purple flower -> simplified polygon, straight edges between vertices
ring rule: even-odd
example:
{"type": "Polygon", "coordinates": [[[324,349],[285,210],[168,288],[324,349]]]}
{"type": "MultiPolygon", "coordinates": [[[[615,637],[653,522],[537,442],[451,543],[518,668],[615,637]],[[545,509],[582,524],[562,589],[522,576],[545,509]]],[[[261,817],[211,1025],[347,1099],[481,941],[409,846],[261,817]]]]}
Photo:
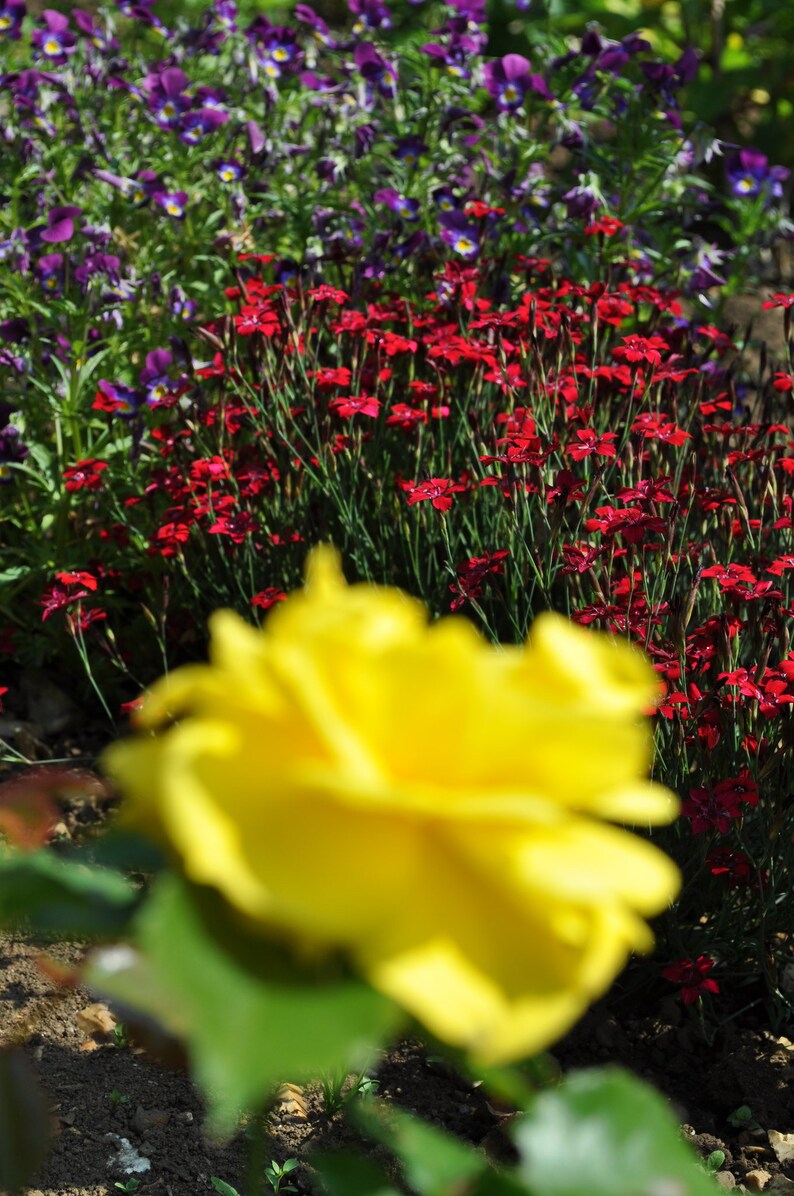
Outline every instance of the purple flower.
{"type": "Polygon", "coordinates": [[[476,258],[480,250],[478,229],[468,222],[464,214],[458,211],[450,213],[442,213],[439,220],[441,227],[441,239],[460,256],[467,260],[476,258]]]}
{"type": "Polygon", "coordinates": [[[701,241],[697,247],[694,261],[689,263],[690,274],[688,280],[688,290],[693,293],[698,293],[725,284],[727,280],[714,269],[726,259],[726,253],[713,244],[701,241]]]}
{"type": "Polygon", "coordinates": [[[69,18],[54,10],[44,9],[42,16],[44,28],[35,30],[31,36],[31,42],[36,48],[41,56],[54,65],[63,65],[68,60],[68,56],[74,52],[76,45],[76,38],[69,30],[69,18]]]}
{"type": "Polygon", "coordinates": [[[18,428],[11,424],[7,424],[0,429],[0,484],[10,484],[13,480],[13,474],[12,463],[19,463],[25,460],[29,451],[23,441],[18,428]]]}
{"type": "Polygon", "coordinates": [[[267,79],[280,79],[288,68],[297,66],[302,56],[297,44],[297,33],[287,26],[271,26],[257,39],[257,57],[267,79]]]}
{"type": "Polygon", "coordinates": [[[198,144],[206,134],[214,131],[228,120],[228,114],[211,108],[202,108],[196,111],[187,113],[180,119],[178,127],[178,139],[186,144],[198,144]]]}
{"type": "Polygon", "coordinates": [[[176,127],[182,115],[192,107],[192,98],[186,93],[190,82],[184,72],[179,67],[170,67],[158,73],[151,74],[144,80],[143,89],[148,96],[148,106],[160,127],[176,127]]]}
{"type": "Polygon", "coordinates": [[[139,378],[144,390],[144,398],[147,406],[154,408],[167,404],[170,398],[180,393],[184,380],[174,381],[169,377],[169,371],[174,361],[173,354],[167,350],[155,350],[147,353],[145,366],[140,372],[139,378]]]}
{"type": "Polygon", "coordinates": [[[568,216],[573,219],[591,217],[601,206],[601,199],[590,186],[583,185],[577,185],[561,197],[567,206],[568,216]]]}
{"type": "Polygon", "coordinates": [[[82,214],[82,208],[71,206],[63,206],[51,210],[48,214],[48,228],[40,234],[40,240],[49,244],[54,244],[67,242],[73,237],[75,229],[74,219],[82,214]]]}
{"type": "Polygon", "coordinates": [[[98,392],[104,402],[100,404],[95,402],[95,406],[124,418],[131,418],[136,415],[143,402],[143,396],[140,391],[121,383],[113,383],[105,379],[99,379],[97,385],[98,392]]]}
{"type": "Polygon", "coordinates": [[[429,43],[422,46],[421,51],[431,57],[435,65],[445,68],[448,73],[457,78],[467,79],[471,77],[470,65],[472,58],[479,54],[482,47],[479,39],[468,35],[452,34],[446,44],[438,43],[429,43]]]}
{"type": "Polygon", "coordinates": [[[21,26],[26,10],[24,0],[0,0],[0,42],[10,40],[19,40],[21,33],[21,26]]]}
{"type": "Polygon", "coordinates": [[[485,65],[484,72],[486,89],[495,100],[500,111],[515,111],[521,106],[527,93],[533,91],[549,101],[552,97],[542,77],[531,72],[531,63],[520,54],[509,54],[501,58],[493,60],[485,65]]]}
{"type": "Polygon", "coordinates": [[[221,182],[228,183],[233,183],[238,181],[245,177],[246,173],[245,167],[235,158],[222,158],[213,161],[212,166],[221,182]]]}
{"type": "Polygon", "coordinates": [[[72,14],[75,23],[81,33],[97,49],[104,51],[119,49],[119,43],[115,38],[108,35],[95,21],[91,14],[80,9],[73,9],[72,14]]]}
{"type": "Polygon", "coordinates": [[[187,321],[193,318],[197,310],[197,305],[194,300],[187,298],[181,287],[176,285],[169,291],[168,302],[168,307],[170,314],[176,318],[180,318],[187,321]]]}
{"type": "Polygon", "coordinates": [[[113,283],[119,283],[121,263],[119,258],[114,255],[98,253],[88,255],[82,265],[76,268],[74,272],[75,279],[85,288],[92,277],[106,278],[113,283]]]}
{"type": "Polygon", "coordinates": [[[44,288],[52,295],[59,295],[62,289],[64,266],[64,259],[61,253],[42,255],[34,265],[34,270],[44,288]]]}
{"type": "Polygon", "coordinates": [[[377,190],[374,196],[374,202],[385,204],[389,209],[408,221],[414,221],[418,218],[420,207],[418,200],[408,198],[391,188],[377,190]]]}
{"type": "Polygon", "coordinates": [[[158,192],[153,196],[153,202],[170,216],[176,219],[183,219],[188,201],[188,197],[187,193],[179,191],[174,193],[158,192]]]}
{"type": "Polygon", "coordinates": [[[772,198],[780,198],[782,194],[782,185],[787,179],[790,173],[787,169],[778,166],[770,167],[766,156],[758,150],[746,148],[726,159],[726,173],[733,195],[739,198],[749,197],[753,198],[763,193],[772,198]]]}
{"type": "Polygon", "coordinates": [[[393,97],[396,91],[397,69],[379,54],[375,47],[369,43],[363,42],[356,45],[354,56],[356,65],[363,78],[370,84],[374,84],[384,96],[393,97]]]}
{"type": "Polygon", "coordinates": [[[410,135],[399,139],[395,142],[394,149],[395,156],[400,160],[410,166],[414,165],[422,155],[428,153],[428,147],[424,141],[417,135],[410,135]]]}
{"type": "Polygon", "coordinates": [[[353,32],[357,35],[380,29],[390,29],[392,25],[391,14],[387,7],[379,0],[348,0],[348,9],[356,19],[353,26],[353,32]]]}
{"type": "Polygon", "coordinates": [[[335,48],[335,44],[330,37],[330,32],[327,23],[309,5],[298,3],[294,10],[294,17],[309,26],[315,39],[321,44],[330,49],[335,48]]]}

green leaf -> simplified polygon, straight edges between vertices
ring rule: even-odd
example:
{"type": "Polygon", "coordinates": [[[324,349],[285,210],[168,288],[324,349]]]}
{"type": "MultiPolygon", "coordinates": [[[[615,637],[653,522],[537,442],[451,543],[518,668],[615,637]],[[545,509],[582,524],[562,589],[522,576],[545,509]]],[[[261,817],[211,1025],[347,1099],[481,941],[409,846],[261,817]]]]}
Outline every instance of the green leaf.
{"type": "Polygon", "coordinates": [[[19,1191],[33,1179],[46,1154],[51,1128],[48,1103],[33,1075],[25,1056],[19,1050],[2,1050],[0,1054],[0,1191],[14,1194],[19,1191]]]}
{"type": "Polygon", "coordinates": [[[407,1112],[391,1107],[387,1110],[383,1105],[356,1108],[352,1114],[353,1119],[363,1131],[394,1153],[402,1164],[406,1180],[410,1188],[427,1196],[438,1196],[475,1178],[486,1168],[488,1162],[482,1153],[407,1112]]]}
{"type": "Polygon", "coordinates": [[[349,1150],[312,1154],[312,1165],[318,1172],[324,1189],[331,1196],[400,1196],[400,1191],[388,1178],[380,1166],[372,1160],[349,1150]]]}
{"type": "Polygon", "coordinates": [[[635,1196],[641,1193],[671,1192],[679,1196],[715,1196],[715,1185],[698,1164],[698,1158],[681,1138],[676,1123],[660,1094],[619,1068],[607,1068],[573,1073],[559,1088],[539,1094],[524,1118],[517,1123],[513,1136],[521,1157],[518,1173],[531,1190],[550,1196],[635,1196]]]}
{"type": "Polygon", "coordinates": [[[219,1178],[211,1175],[210,1181],[217,1192],[222,1196],[239,1196],[239,1194],[235,1188],[219,1178]]]}
{"type": "Polygon", "coordinates": [[[11,855],[0,861],[0,925],[25,927],[35,933],[88,937],[119,934],[123,931],[139,898],[139,892],[117,872],[83,865],[59,858],[51,851],[45,849],[37,852],[11,855]]]}
{"type": "Polygon", "coordinates": [[[241,1111],[260,1107],[275,1087],[286,1078],[297,1083],[342,1068],[362,1070],[374,1049],[395,1030],[400,1016],[395,1006],[360,980],[346,976],[332,978],[299,966],[289,953],[258,934],[247,931],[211,890],[199,889],[170,873],[158,879],[136,922],[134,940],[142,955],[125,966],[103,971],[100,962],[87,972],[87,982],[134,1009],[154,1017],[168,1031],[186,1039],[196,1076],[206,1092],[213,1130],[224,1135],[232,1130],[241,1111]]]}

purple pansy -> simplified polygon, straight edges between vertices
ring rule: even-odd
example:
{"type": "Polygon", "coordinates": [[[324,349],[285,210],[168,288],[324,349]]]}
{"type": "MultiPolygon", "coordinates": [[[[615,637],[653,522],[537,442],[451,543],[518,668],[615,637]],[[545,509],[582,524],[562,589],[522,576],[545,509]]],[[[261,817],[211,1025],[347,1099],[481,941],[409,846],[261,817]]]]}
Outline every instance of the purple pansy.
{"type": "Polygon", "coordinates": [[[372,44],[363,42],[356,45],[354,56],[356,65],[363,78],[369,83],[375,85],[384,96],[393,97],[396,91],[397,73],[397,68],[382,57],[372,44]]]}
{"type": "Polygon", "coordinates": [[[183,219],[184,217],[188,202],[188,194],[182,191],[170,193],[159,191],[153,197],[153,202],[170,216],[176,219],[183,219]]]}
{"type": "Polygon", "coordinates": [[[509,54],[501,58],[495,59],[485,65],[484,72],[486,89],[496,101],[498,108],[503,111],[514,111],[521,106],[527,93],[531,91],[548,100],[553,99],[542,76],[532,73],[530,61],[518,54],[509,54]]]}
{"type": "Polygon", "coordinates": [[[40,240],[48,244],[55,244],[67,242],[73,237],[75,230],[74,220],[82,214],[82,209],[74,206],[65,206],[51,209],[48,215],[48,228],[40,234],[40,240]]]}
{"type": "Polygon", "coordinates": [[[97,388],[104,401],[101,408],[124,418],[131,418],[135,416],[143,403],[144,397],[140,391],[125,384],[112,382],[105,379],[98,379],[97,388]]]}
{"type": "Polygon", "coordinates": [[[441,239],[457,254],[467,260],[476,258],[480,250],[478,229],[468,221],[463,213],[457,211],[449,213],[443,213],[439,218],[441,239]]]}
{"type": "Polygon", "coordinates": [[[746,148],[726,159],[726,171],[728,182],[735,197],[741,198],[748,197],[753,198],[763,193],[771,198],[780,198],[782,194],[782,185],[788,178],[789,172],[786,168],[778,166],[770,166],[766,155],[752,148],[746,148]]]}
{"type": "Polygon", "coordinates": [[[377,191],[374,196],[375,203],[385,204],[389,209],[408,221],[415,221],[419,216],[420,206],[418,201],[404,196],[392,188],[385,188],[377,191]]]}
{"type": "Polygon", "coordinates": [[[31,36],[31,42],[41,56],[54,65],[63,65],[76,48],[76,37],[69,31],[69,18],[54,10],[44,9],[42,16],[44,27],[34,31],[31,36]]]}
{"type": "Polygon", "coordinates": [[[12,464],[24,461],[29,451],[22,439],[19,429],[11,424],[7,424],[0,429],[0,484],[9,484],[13,479],[13,473],[12,464]]]}
{"type": "Polygon", "coordinates": [[[21,25],[26,12],[24,0],[0,0],[0,42],[7,40],[18,40],[21,35],[21,25]]]}
{"type": "Polygon", "coordinates": [[[64,268],[64,256],[59,253],[42,255],[35,264],[34,270],[42,286],[52,295],[59,295],[62,289],[64,268]]]}

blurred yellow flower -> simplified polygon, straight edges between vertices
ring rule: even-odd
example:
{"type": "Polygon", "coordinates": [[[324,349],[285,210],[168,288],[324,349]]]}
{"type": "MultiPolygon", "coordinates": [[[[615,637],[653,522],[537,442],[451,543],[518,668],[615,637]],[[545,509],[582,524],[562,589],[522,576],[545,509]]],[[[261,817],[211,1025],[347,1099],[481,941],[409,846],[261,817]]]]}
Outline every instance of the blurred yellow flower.
{"type": "Polygon", "coordinates": [[[211,664],[185,667],[159,682],[145,702],[138,722],[156,734],[115,744],[106,755],[106,768],[121,783],[133,822],[168,842],[190,880],[215,887],[247,917],[302,944],[344,949],[358,971],[447,1042],[468,1049],[479,1062],[505,1062],[546,1048],[607,988],[631,951],[648,951],[653,940],[643,918],[660,912],[675,895],[680,880],[673,864],[648,842],[603,820],[646,825],[670,821],[677,811],[673,795],[645,779],[650,759],[650,732],[640,714],[655,692],[655,675],[638,651],[549,614],[538,617],[526,647],[491,647],[463,617],[448,617],[428,625],[426,608],[397,589],[345,584],[336,552],[321,546],[309,557],[306,586],[272,611],[262,631],[224,610],[211,619],[211,664]]]}

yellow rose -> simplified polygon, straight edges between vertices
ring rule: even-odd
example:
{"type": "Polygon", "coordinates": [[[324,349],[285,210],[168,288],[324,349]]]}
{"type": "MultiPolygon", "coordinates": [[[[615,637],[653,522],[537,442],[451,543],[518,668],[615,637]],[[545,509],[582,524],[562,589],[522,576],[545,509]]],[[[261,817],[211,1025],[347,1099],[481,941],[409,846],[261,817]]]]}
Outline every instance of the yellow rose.
{"type": "Polygon", "coordinates": [[[156,734],[116,744],[105,762],[126,793],[131,818],[169,843],[190,880],[215,887],[248,918],[301,944],[341,948],[372,985],[395,999],[441,1039],[469,1050],[481,1062],[504,1062],[542,1049],[564,1032],[609,985],[631,951],[648,951],[653,939],[643,919],[664,909],[680,883],[674,864],[648,842],[604,821],[666,823],[677,813],[673,795],[645,779],[650,759],[650,732],[640,713],[655,691],[655,675],[638,651],[549,614],[537,618],[528,646],[492,647],[461,617],[428,623],[426,608],[397,589],[345,584],[334,550],[317,547],[309,558],[306,587],[271,612],[262,631],[224,610],[211,617],[211,664],[185,667],[158,683],[144,704],[139,723],[156,734]]]}

